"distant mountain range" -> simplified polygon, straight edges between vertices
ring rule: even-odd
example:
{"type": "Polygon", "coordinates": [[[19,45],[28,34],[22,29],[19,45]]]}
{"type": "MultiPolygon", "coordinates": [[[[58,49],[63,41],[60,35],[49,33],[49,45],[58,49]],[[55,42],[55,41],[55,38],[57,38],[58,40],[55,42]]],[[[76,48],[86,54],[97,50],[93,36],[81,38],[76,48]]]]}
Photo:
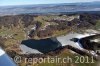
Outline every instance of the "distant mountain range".
{"type": "Polygon", "coordinates": [[[41,13],[45,13],[43,14],[52,13],[61,13],[65,12],[63,13],[76,12],[82,12],[80,11],[84,12],[85,10],[85,12],[92,11],[100,11],[100,2],[99,1],[97,2],[91,2],[77,3],[68,3],[54,4],[46,4],[32,5],[26,5],[12,6],[0,6],[0,13],[1,17],[3,15],[10,15],[21,14],[34,13],[32,14],[41,13]]]}

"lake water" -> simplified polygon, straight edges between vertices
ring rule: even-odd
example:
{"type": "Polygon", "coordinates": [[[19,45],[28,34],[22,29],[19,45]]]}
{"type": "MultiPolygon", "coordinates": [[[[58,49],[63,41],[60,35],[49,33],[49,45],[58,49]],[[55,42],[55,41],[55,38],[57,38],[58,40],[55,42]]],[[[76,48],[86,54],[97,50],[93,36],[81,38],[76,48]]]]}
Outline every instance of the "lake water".
{"type": "MultiPolygon", "coordinates": [[[[57,37],[50,38],[38,40],[31,39],[27,40],[23,40],[20,47],[21,47],[21,48],[24,54],[25,53],[42,53],[40,54],[45,53],[55,50],[57,48],[68,45],[70,45],[77,48],[82,50],[83,48],[80,47],[79,44],[72,41],[69,39],[76,38],[82,38],[88,36],[90,36],[90,34],[84,33],[85,34],[72,33],[71,33],[57,37]]],[[[91,36],[92,35],[94,34],[91,34],[91,36]]]]}
{"type": "Polygon", "coordinates": [[[21,46],[20,46],[23,51],[23,53],[41,53],[39,54],[44,53],[45,53],[49,52],[53,50],[56,50],[54,49],[62,46],[59,42],[54,41],[50,38],[46,39],[36,40],[33,39],[25,40],[22,41],[21,46]]]}

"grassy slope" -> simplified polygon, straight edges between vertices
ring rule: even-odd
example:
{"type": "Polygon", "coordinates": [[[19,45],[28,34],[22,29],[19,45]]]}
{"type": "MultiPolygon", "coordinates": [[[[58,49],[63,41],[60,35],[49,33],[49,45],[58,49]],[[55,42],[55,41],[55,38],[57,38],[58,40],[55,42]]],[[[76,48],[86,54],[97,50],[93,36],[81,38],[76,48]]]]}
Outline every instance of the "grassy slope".
{"type": "Polygon", "coordinates": [[[100,29],[100,20],[98,20],[96,26],[96,28],[100,29]]]}
{"type": "MultiPolygon", "coordinates": [[[[59,55],[56,57],[61,58],[69,58],[67,57],[72,58],[72,62],[69,62],[69,61],[66,63],[47,63],[49,62],[39,64],[38,66],[95,66],[96,63],[94,60],[95,63],[85,63],[86,62],[86,58],[84,63],[75,63],[75,61],[78,59],[75,58],[76,56],[81,57],[81,56],[77,54],[75,55],[71,53],[67,50],[66,52],[66,50],[64,51],[59,55]]],[[[90,61],[89,62],[93,59],[89,58],[90,61]]],[[[64,59],[60,60],[63,61],[63,60],[64,59]]],[[[85,56],[84,55],[84,57],[85,57],[85,56]]]]}

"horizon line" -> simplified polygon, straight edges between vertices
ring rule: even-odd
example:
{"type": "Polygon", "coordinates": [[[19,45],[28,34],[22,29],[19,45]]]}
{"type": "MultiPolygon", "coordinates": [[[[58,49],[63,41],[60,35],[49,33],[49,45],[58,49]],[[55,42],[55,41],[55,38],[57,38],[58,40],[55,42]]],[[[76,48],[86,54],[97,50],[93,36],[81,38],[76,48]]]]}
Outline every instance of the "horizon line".
{"type": "Polygon", "coordinates": [[[31,5],[43,5],[56,4],[68,4],[81,3],[87,3],[96,2],[100,2],[100,1],[92,1],[90,2],[75,2],[63,3],[45,3],[41,4],[43,3],[37,4],[39,3],[29,4],[24,4],[12,5],[0,5],[0,7],[4,7],[11,6],[23,6],[28,5],[26,6],[31,5]]]}

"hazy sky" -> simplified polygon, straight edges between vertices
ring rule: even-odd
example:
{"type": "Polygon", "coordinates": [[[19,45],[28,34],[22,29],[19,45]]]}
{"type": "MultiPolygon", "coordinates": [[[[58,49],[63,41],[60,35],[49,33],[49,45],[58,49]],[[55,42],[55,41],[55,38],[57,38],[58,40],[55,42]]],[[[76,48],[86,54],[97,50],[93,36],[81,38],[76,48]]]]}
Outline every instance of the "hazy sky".
{"type": "Polygon", "coordinates": [[[45,4],[58,3],[67,3],[80,2],[89,2],[96,1],[100,1],[100,0],[0,0],[0,6],[11,5],[19,5],[32,4],[45,4]]]}

